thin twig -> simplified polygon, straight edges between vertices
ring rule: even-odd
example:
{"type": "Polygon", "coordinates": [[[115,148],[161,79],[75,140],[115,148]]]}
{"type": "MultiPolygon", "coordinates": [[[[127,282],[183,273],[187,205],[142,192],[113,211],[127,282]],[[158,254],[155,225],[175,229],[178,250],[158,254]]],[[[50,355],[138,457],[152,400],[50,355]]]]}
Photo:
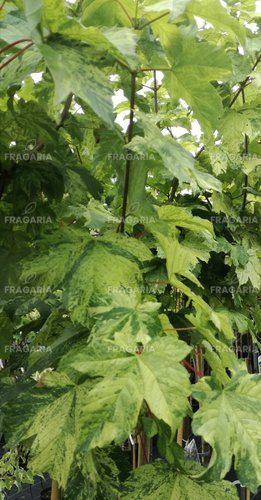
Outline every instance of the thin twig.
{"type": "Polygon", "coordinates": [[[189,362],[184,359],[182,361],[183,366],[184,365],[194,372],[199,378],[203,378],[204,376],[201,372],[195,369],[189,362]]]}
{"type": "Polygon", "coordinates": [[[198,329],[195,327],[183,327],[181,328],[170,328],[164,329],[162,330],[166,332],[171,331],[186,331],[198,329]]]}
{"type": "Polygon", "coordinates": [[[60,116],[60,121],[58,125],[56,126],[56,130],[58,130],[62,127],[67,116],[72,102],[73,97],[73,93],[70,93],[67,98],[65,102],[65,103],[64,107],[60,116]]]}
{"type": "Polygon", "coordinates": [[[6,0],[3,0],[3,1],[0,7],[0,10],[2,10],[6,2],[6,0]]]}
{"type": "Polygon", "coordinates": [[[75,148],[78,158],[79,161],[82,165],[83,163],[80,153],[78,146],[75,147],[75,148]]]}
{"type": "Polygon", "coordinates": [[[0,66],[0,70],[1,70],[18,57],[24,53],[24,51],[31,47],[33,44],[33,42],[31,42],[22,49],[20,50],[9,59],[2,64],[0,66]]]}
{"type": "MultiPolygon", "coordinates": [[[[179,179],[174,176],[172,180],[172,185],[170,194],[168,196],[169,201],[172,202],[174,201],[179,184],[179,179]]],[[[169,132],[172,138],[175,139],[175,138],[172,132],[171,127],[167,127],[167,129],[169,132]]]]}
{"type": "Polygon", "coordinates": [[[168,71],[172,71],[172,68],[171,67],[163,68],[148,68],[144,67],[146,68],[141,68],[136,72],[140,73],[139,72],[158,71],[163,71],[161,72],[168,71]]]}
{"type": "Polygon", "coordinates": [[[20,39],[7,45],[0,49],[0,54],[4,52],[10,48],[11,48],[16,45],[24,42],[32,42],[32,39],[30,38],[23,38],[21,39],[20,39]]]}
{"type": "Polygon", "coordinates": [[[212,205],[208,196],[205,194],[205,198],[207,202],[207,204],[210,210],[212,210],[212,205]]]}
{"type": "MultiPolygon", "coordinates": [[[[251,77],[248,75],[245,79],[240,85],[239,89],[236,92],[228,107],[231,108],[241,93],[242,92],[249,81],[251,77]]],[[[261,54],[260,54],[256,61],[251,70],[251,73],[255,70],[257,66],[261,59],[261,54]]]]}
{"type": "Polygon", "coordinates": [[[203,144],[197,153],[196,152],[195,159],[199,159],[198,158],[203,151],[204,151],[205,147],[203,144]]]}
{"type": "Polygon", "coordinates": [[[156,70],[153,70],[153,76],[154,92],[154,109],[155,113],[158,113],[158,96],[157,81],[157,77],[156,70]]]}
{"type": "Polygon", "coordinates": [[[174,176],[172,180],[172,184],[171,191],[169,197],[169,201],[172,202],[174,201],[179,184],[179,179],[175,177],[174,176]]]}
{"type": "MultiPolygon", "coordinates": [[[[67,116],[70,108],[73,97],[73,95],[74,94],[70,93],[67,98],[65,102],[64,107],[61,113],[60,118],[60,122],[55,126],[55,130],[57,131],[62,127],[67,116]]],[[[38,152],[42,150],[44,147],[45,145],[42,141],[38,143],[34,149],[34,150],[38,152]]],[[[77,153],[79,157],[79,152],[76,146],[77,153]]]]}

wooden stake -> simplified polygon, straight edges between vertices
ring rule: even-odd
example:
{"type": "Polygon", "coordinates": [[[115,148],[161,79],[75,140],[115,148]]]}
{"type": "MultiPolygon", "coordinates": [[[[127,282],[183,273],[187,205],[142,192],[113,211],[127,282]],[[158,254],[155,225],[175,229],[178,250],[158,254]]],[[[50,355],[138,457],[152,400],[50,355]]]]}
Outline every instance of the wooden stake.
{"type": "Polygon", "coordinates": [[[62,500],[61,494],[61,490],[59,489],[58,482],[54,480],[52,482],[51,499],[52,500],[62,500]]]}
{"type": "MultiPolygon", "coordinates": [[[[197,346],[195,356],[195,364],[198,372],[200,372],[204,377],[204,356],[203,351],[201,346],[197,346]]],[[[204,439],[202,437],[201,439],[201,446],[203,455],[202,458],[202,464],[204,465],[206,464],[208,460],[206,456],[203,454],[206,452],[206,448],[204,439]]],[[[198,382],[199,378],[197,375],[197,380],[198,382]]]]}
{"type": "Polygon", "coordinates": [[[183,441],[183,433],[184,425],[184,421],[182,421],[182,423],[177,432],[177,444],[182,447],[183,441]]]}
{"type": "Polygon", "coordinates": [[[135,469],[136,469],[137,466],[136,461],[136,451],[137,447],[136,445],[137,441],[136,440],[136,436],[133,437],[132,452],[132,468],[135,469]]]}
{"type": "Polygon", "coordinates": [[[139,466],[143,465],[142,460],[142,446],[141,437],[139,433],[137,436],[138,451],[137,456],[138,454],[137,459],[137,467],[141,467],[139,466]]]}
{"type": "Polygon", "coordinates": [[[246,497],[245,495],[246,500],[250,500],[250,491],[247,487],[246,490],[246,497]]]}

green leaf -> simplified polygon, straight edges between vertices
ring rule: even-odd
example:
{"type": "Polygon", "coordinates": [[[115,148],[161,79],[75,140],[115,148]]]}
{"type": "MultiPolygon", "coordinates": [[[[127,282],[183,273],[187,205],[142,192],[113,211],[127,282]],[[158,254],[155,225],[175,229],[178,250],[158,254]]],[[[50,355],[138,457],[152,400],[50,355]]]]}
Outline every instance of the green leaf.
{"type": "Polygon", "coordinates": [[[185,208],[176,206],[167,205],[161,206],[158,210],[158,214],[161,221],[163,221],[167,223],[169,227],[182,227],[195,232],[198,233],[207,231],[209,233],[213,236],[214,232],[211,222],[205,219],[192,215],[191,211],[185,208]]]}
{"type": "Polygon", "coordinates": [[[135,6],[132,0],[124,0],[124,7],[118,2],[114,0],[94,0],[92,1],[85,4],[87,4],[83,11],[82,18],[83,23],[89,26],[109,26],[113,27],[118,26],[124,26],[131,27],[132,25],[131,19],[133,19],[135,15],[135,6]]]}
{"type": "MultiPolygon", "coordinates": [[[[30,36],[30,28],[27,22],[23,19],[12,14],[8,14],[3,22],[1,22],[1,31],[0,36],[1,40],[3,40],[8,43],[12,43],[18,40],[18,39],[27,38],[30,36]]],[[[29,42],[24,42],[24,45],[19,45],[19,49],[24,46],[29,42]]]]}
{"type": "Polygon", "coordinates": [[[79,416],[78,424],[82,430],[79,436],[79,449],[86,451],[99,447],[100,448],[106,446],[114,440],[118,445],[125,441],[132,430],[136,425],[141,407],[142,401],[142,389],[138,377],[133,373],[131,377],[129,372],[114,376],[107,376],[90,391],[85,405],[81,405],[81,410],[79,416]]]}
{"type": "Polygon", "coordinates": [[[126,64],[126,62],[133,71],[136,68],[138,60],[136,52],[136,48],[138,37],[134,31],[128,28],[118,27],[106,28],[104,27],[100,29],[93,26],[86,27],[79,21],[72,19],[68,20],[64,15],[64,17],[56,28],[59,33],[70,38],[72,40],[78,40],[86,43],[92,46],[110,53],[117,60],[126,64]]]}
{"type": "Polygon", "coordinates": [[[151,347],[156,350],[153,352],[146,352],[138,357],[138,363],[144,386],[144,398],[147,402],[151,411],[158,419],[162,420],[170,426],[173,437],[181,421],[184,415],[190,413],[190,407],[187,399],[190,393],[190,386],[188,374],[179,363],[180,360],[184,359],[191,350],[190,346],[172,337],[158,339],[151,347]]]}
{"type": "Polygon", "coordinates": [[[141,297],[140,287],[142,283],[141,262],[151,259],[151,253],[142,242],[134,241],[128,241],[127,237],[120,235],[108,233],[105,237],[91,238],[87,230],[64,228],[45,239],[38,251],[38,255],[32,260],[24,260],[21,279],[25,280],[34,275],[39,286],[46,290],[55,290],[65,288],[64,295],[64,301],[69,310],[73,321],[86,325],[89,321],[88,306],[92,306],[113,304],[112,290],[116,291],[115,300],[118,305],[118,293],[127,288],[133,288],[134,297],[141,297]]]}
{"type": "Polygon", "coordinates": [[[194,416],[193,421],[193,432],[203,437],[211,446],[213,450],[208,469],[198,476],[211,481],[222,477],[230,470],[232,455],[235,455],[235,468],[241,483],[249,487],[252,491],[256,491],[261,482],[261,454],[260,450],[261,438],[260,422],[261,402],[261,375],[251,375],[241,372],[223,389],[212,386],[211,379],[207,377],[194,386],[193,396],[202,404],[194,416]]]}
{"type": "Polygon", "coordinates": [[[88,64],[84,55],[79,50],[56,43],[49,44],[38,46],[45,59],[54,80],[55,86],[55,104],[59,103],[65,100],[71,92],[81,98],[92,108],[94,112],[110,125],[113,125],[112,102],[112,94],[109,82],[104,73],[92,64],[88,64]]]}
{"type": "Polygon", "coordinates": [[[120,54],[122,54],[132,70],[133,70],[137,67],[138,59],[136,52],[136,47],[138,39],[137,35],[131,30],[127,28],[121,28],[117,28],[103,29],[102,33],[109,43],[109,51],[113,54],[116,53],[110,47],[115,47],[120,54]]]}
{"type": "Polygon", "coordinates": [[[165,76],[167,88],[171,96],[175,101],[179,98],[183,98],[192,109],[195,117],[199,122],[206,134],[214,131],[218,124],[218,119],[222,114],[223,110],[221,98],[216,90],[210,83],[214,80],[227,80],[231,72],[231,64],[229,59],[224,50],[212,44],[205,42],[197,42],[192,39],[182,39],[176,29],[164,31],[163,25],[158,32],[163,47],[167,50],[168,56],[172,66],[172,71],[168,71],[165,76]],[[193,73],[193,80],[189,77],[193,73]]]}
{"type": "Polygon", "coordinates": [[[191,1],[189,0],[159,0],[161,1],[153,0],[146,0],[145,3],[144,7],[143,7],[145,12],[157,12],[166,11],[164,10],[170,11],[170,16],[171,20],[172,20],[179,16],[183,13],[186,8],[187,4],[191,1]]]}
{"type": "MultiPolygon", "coordinates": [[[[42,17],[42,21],[45,26],[50,30],[56,34],[59,30],[60,23],[66,20],[69,14],[68,9],[66,3],[62,0],[43,0],[42,17]]],[[[71,22],[74,22],[73,18],[71,22]]]]}
{"type": "Polygon", "coordinates": [[[236,374],[240,369],[240,364],[235,354],[231,348],[229,342],[229,346],[224,342],[221,341],[216,335],[216,328],[221,332],[224,328],[224,332],[230,339],[231,335],[231,327],[229,327],[224,319],[222,314],[220,315],[201,299],[200,301],[197,296],[193,299],[196,305],[196,315],[189,314],[185,316],[196,329],[197,333],[211,345],[219,354],[223,368],[229,368],[231,373],[236,374]],[[225,331],[228,326],[229,330],[225,331]]]}
{"type": "Polygon", "coordinates": [[[128,145],[128,149],[142,155],[154,152],[159,156],[165,168],[165,172],[162,172],[163,177],[173,179],[173,175],[181,182],[190,183],[195,190],[197,186],[210,189],[221,191],[221,183],[211,175],[200,171],[195,168],[195,158],[175,140],[169,136],[163,136],[155,123],[157,119],[157,114],[149,119],[148,116],[139,112],[138,116],[141,122],[144,134],[144,138],[136,135],[128,145]]]}
{"type": "Polygon", "coordinates": [[[42,241],[38,249],[38,255],[32,260],[23,260],[23,269],[21,275],[21,280],[26,280],[32,275],[38,278],[38,284],[44,288],[55,287],[55,289],[60,287],[66,275],[82,252],[86,246],[90,239],[87,230],[85,231],[72,229],[67,227],[55,232],[42,241]]]}
{"type": "Polygon", "coordinates": [[[222,118],[221,117],[219,128],[221,132],[222,136],[222,143],[225,144],[227,150],[232,153],[236,154],[239,153],[241,142],[242,144],[244,129],[246,132],[248,122],[248,118],[242,113],[237,112],[239,111],[232,109],[226,110],[226,112],[222,118]]]}
{"type": "Polygon", "coordinates": [[[102,303],[109,304],[112,299],[111,290],[114,289],[119,292],[123,288],[134,287],[135,292],[135,296],[140,296],[140,292],[138,288],[138,283],[141,282],[141,273],[139,268],[138,261],[134,258],[130,259],[128,253],[108,244],[97,241],[92,241],[86,248],[84,253],[79,259],[71,270],[67,277],[66,287],[65,302],[71,314],[73,320],[84,325],[88,323],[88,305],[97,305],[102,303]]]}
{"type": "Polygon", "coordinates": [[[226,7],[223,3],[222,6],[218,0],[193,0],[188,4],[187,11],[188,13],[202,18],[209,22],[213,26],[221,32],[224,38],[224,32],[236,36],[239,41],[243,46],[245,44],[246,32],[244,28],[237,19],[229,14],[227,6],[226,7]]]}
{"type": "MultiPolygon", "coordinates": [[[[44,109],[35,101],[30,101],[26,103],[22,100],[20,100],[16,108],[16,120],[11,126],[11,131],[16,134],[20,128],[25,135],[24,142],[20,147],[23,154],[26,150],[31,140],[33,144],[36,139],[43,141],[47,141],[56,145],[59,139],[58,132],[56,131],[53,123],[44,109]]],[[[11,113],[7,115],[9,120],[13,120],[13,114],[11,113]]],[[[19,140],[22,142],[22,133],[19,140]]],[[[42,165],[39,165],[39,170],[42,165]]]]}
{"type": "Polygon", "coordinates": [[[189,77],[191,73],[191,68],[182,67],[177,69],[173,72],[169,73],[166,77],[166,84],[171,96],[174,98],[180,97],[186,101],[191,107],[195,117],[199,122],[205,133],[215,128],[218,123],[218,119],[221,115],[223,110],[221,100],[216,91],[210,84],[205,82],[203,78],[201,82],[199,77],[195,77],[192,81],[189,77]]]}
{"type": "Polygon", "coordinates": [[[40,23],[42,11],[42,0],[26,0],[24,1],[25,7],[25,15],[26,17],[31,30],[33,31],[38,25],[40,23]]]}
{"type": "Polygon", "coordinates": [[[67,167],[69,168],[74,172],[78,174],[84,183],[87,188],[88,192],[96,199],[100,199],[101,195],[103,191],[103,187],[102,185],[84,166],[77,165],[72,167],[67,167]]]}
{"type": "Polygon", "coordinates": [[[117,500],[119,489],[119,471],[115,463],[111,458],[109,454],[110,450],[101,450],[97,449],[87,453],[79,453],[77,456],[78,459],[71,471],[71,472],[66,489],[63,493],[65,500],[71,500],[71,498],[77,498],[77,500],[86,500],[87,497],[94,498],[98,497],[103,498],[109,498],[112,500],[117,500]]]}
{"type": "Polygon", "coordinates": [[[158,313],[160,303],[154,302],[146,302],[140,303],[137,299],[137,292],[142,291],[142,287],[137,291],[134,283],[132,287],[126,288],[122,287],[118,289],[110,286],[109,289],[113,306],[101,306],[94,308],[90,308],[90,314],[96,321],[95,325],[92,331],[92,335],[95,340],[102,339],[109,339],[114,342],[111,346],[112,350],[118,346],[126,352],[135,353],[137,347],[137,343],[141,343],[144,347],[152,339],[160,335],[162,328],[158,313]]]}
{"type": "Polygon", "coordinates": [[[108,212],[101,203],[96,200],[90,200],[87,207],[83,205],[73,206],[69,206],[66,212],[66,217],[70,217],[74,216],[76,220],[80,219],[84,219],[84,225],[90,229],[101,229],[108,221],[109,216],[108,212]]]}
{"type": "MultiPolygon", "coordinates": [[[[147,402],[154,415],[168,424],[171,429],[173,436],[177,429],[182,417],[189,412],[188,396],[190,392],[190,386],[187,372],[179,363],[190,351],[190,347],[183,342],[173,337],[164,337],[149,343],[140,355],[130,356],[123,355],[121,350],[110,350],[110,346],[106,347],[105,343],[104,348],[101,342],[97,343],[92,350],[91,346],[81,350],[70,362],[71,366],[75,369],[90,376],[105,376],[104,383],[108,391],[110,384],[107,387],[108,372],[112,372],[117,381],[120,381],[121,377],[126,377],[126,381],[131,378],[138,385],[136,390],[147,402]],[[97,361],[95,352],[97,349],[101,351],[97,361]],[[128,373],[133,375],[128,377],[128,373]],[[104,351],[102,355],[102,347],[104,351]]],[[[98,393],[98,387],[97,385],[96,398],[99,398],[98,393]]],[[[114,379],[110,380],[111,385],[114,379]]]]}
{"type": "Polygon", "coordinates": [[[129,256],[132,256],[137,259],[142,263],[149,263],[152,257],[152,253],[148,247],[142,241],[135,238],[130,238],[125,235],[117,234],[113,231],[109,231],[104,234],[103,239],[106,242],[112,244],[116,244],[118,249],[122,251],[125,255],[129,254],[129,256]]]}
{"type": "MultiPolygon", "coordinates": [[[[21,85],[22,82],[27,76],[36,71],[38,65],[42,58],[41,54],[39,52],[35,47],[31,47],[30,50],[25,51],[22,58],[18,58],[13,61],[12,64],[7,66],[1,70],[0,77],[0,92],[5,92],[7,87],[14,85],[21,85]]],[[[29,98],[24,100],[30,100],[29,98]]],[[[27,122],[27,128],[29,125],[27,122]]],[[[37,117],[36,113],[34,116],[37,117]]],[[[23,47],[23,44],[20,45],[23,47]]]]}
{"type": "Polygon", "coordinates": [[[75,445],[75,440],[72,433],[73,423],[75,417],[74,412],[70,415],[71,408],[74,398],[73,390],[69,391],[60,388],[60,394],[44,389],[31,388],[27,392],[21,393],[10,406],[11,410],[5,407],[6,423],[6,430],[9,443],[15,445],[20,441],[30,438],[34,438],[33,441],[30,467],[34,473],[39,473],[43,470],[47,471],[61,484],[65,485],[72,464],[75,445]],[[23,418],[24,412],[26,412],[27,418],[23,418]]]}
{"type": "Polygon", "coordinates": [[[160,223],[155,223],[150,226],[152,232],[158,241],[165,254],[167,261],[167,267],[169,279],[172,280],[178,275],[182,276],[187,278],[200,287],[202,286],[197,278],[192,272],[199,260],[208,261],[210,256],[210,252],[215,242],[212,236],[213,232],[212,224],[207,220],[201,219],[200,222],[198,217],[194,217],[188,210],[182,207],[176,207],[168,205],[159,208],[158,213],[160,219],[160,223]],[[180,226],[196,233],[196,238],[192,232],[182,243],[178,239],[180,226]],[[197,233],[202,233],[200,238],[197,233]]]}
{"type": "Polygon", "coordinates": [[[249,249],[247,252],[248,256],[248,260],[247,264],[243,267],[237,267],[236,272],[239,282],[239,286],[243,285],[248,282],[249,279],[252,284],[258,291],[261,287],[261,265],[260,260],[258,257],[255,249],[249,249]]]}
{"type": "MultiPolygon", "coordinates": [[[[86,452],[97,447],[104,447],[113,441],[120,443],[125,440],[137,422],[143,399],[145,399],[155,415],[166,422],[174,433],[183,417],[189,410],[188,397],[190,393],[190,386],[187,372],[178,362],[189,353],[190,349],[185,343],[173,338],[163,338],[153,343],[153,349],[138,356],[110,356],[106,361],[106,350],[103,350],[104,362],[87,358],[92,352],[90,348],[84,348],[71,360],[71,364],[79,371],[97,376],[106,374],[105,378],[75,386],[65,374],[45,371],[40,377],[41,388],[35,387],[21,394],[8,405],[4,409],[7,426],[7,434],[10,444],[31,439],[30,466],[35,473],[45,470],[65,488],[68,479],[76,451],[82,450],[86,452]],[[111,375],[103,370],[111,363],[111,375]],[[22,418],[26,410],[27,419],[22,418]]],[[[98,349],[103,349],[103,344],[98,344],[98,349]]]]}
{"type": "Polygon", "coordinates": [[[213,498],[217,499],[236,500],[237,496],[236,488],[232,484],[227,481],[218,481],[210,483],[204,483],[194,480],[189,477],[189,468],[187,465],[188,473],[178,471],[172,466],[161,460],[156,460],[154,463],[142,466],[132,472],[130,477],[125,483],[124,497],[127,500],[171,500],[180,499],[189,500],[199,498],[203,500],[209,500],[213,498]]]}
{"type": "Polygon", "coordinates": [[[144,132],[144,138],[137,136],[128,144],[128,148],[138,153],[142,153],[152,151],[158,153],[166,168],[169,171],[170,177],[176,176],[181,182],[187,181],[193,170],[194,163],[194,159],[191,154],[184,149],[178,142],[166,136],[162,136],[160,131],[157,126],[153,124],[152,120],[149,121],[146,115],[139,114],[144,132]]]}

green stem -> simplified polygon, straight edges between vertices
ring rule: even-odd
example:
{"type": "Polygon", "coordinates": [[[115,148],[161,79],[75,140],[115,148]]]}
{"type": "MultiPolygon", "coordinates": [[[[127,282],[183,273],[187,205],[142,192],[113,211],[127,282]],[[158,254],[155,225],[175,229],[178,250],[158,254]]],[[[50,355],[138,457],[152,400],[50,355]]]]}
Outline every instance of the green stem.
{"type": "Polygon", "coordinates": [[[138,25],[137,21],[138,15],[138,8],[139,0],[136,0],[135,13],[134,21],[134,25],[135,29],[138,29],[138,25]]]}
{"type": "MultiPolygon", "coordinates": [[[[129,155],[127,155],[126,164],[125,174],[124,187],[123,199],[121,217],[121,221],[118,228],[117,232],[123,233],[124,231],[126,215],[127,207],[127,202],[129,185],[131,165],[131,159],[129,159],[129,155]]],[[[133,137],[134,117],[135,100],[136,84],[136,72],[131,72],[131,86],[130,109],[130,119],[128,131],[128,143],[130,143],[133,137]]]]}
{"type": "Polygon", "coordinates": [[[199,159],[198,158],[203,151],[205,150],[205,146],[203,145],[196,154],[195,157],[195,159],[199,159]]]}
{"type": "Polygon", "coordinates": [[[135,28],[133,21],[126,9],[124,5],[122,4],[120,0],[116,0],[117,2],[120,6],[128,18],[133,28],[135,28]]]}
{"type": "MultiPolygon", "coordinates": [[[[243,201],[242,204],[242,210],[245,210],[247,202],[247,193],[248,181],[248,177],[246,174],[244,177],[243,201]]],[[[244,152],[247,156],[248,155],[249,147],[249,138],[247,134],[245,134],[244,137],[244,152]]],[[[245,94],[244,89],[243,87],[241,91],[242,95],[242,100],[244,105],[246,101],[245,98],[245,94]]]]}
{"type": "Polygon", "coordinates": [[[169,11],[162,14],[159,16],[153,19],[152,20],[145,23],[139,28],[142,29],[147,26],[150,25],[155,22],[168,15],[169,15],[170,12],[169,11]]]}
{"type": "Polygon", "coordinates": [[[74,94],[70,93],[67,98],[65,102],[64,107],[61,113],[60,117],[60,121],[56,127],[55,126],[56,130],[59,130],[63,125],[65,120],[66,120],[68,113],[69,112],[73,97],[73,95],[74,94]]]}
{"type": "MultiPolygon", "coordinates": [[[[169,201],[172,202],[174,201],[179,184],[179,179],[174,176],[172,180],[171,191],[168,197],[169,201]]],[[[171,127],[167,127],[167,129],[169,132],[172,138],[175,139],[171,129],[171,127]]]]}
{"type": "Polygon", "coordinates": [[[158,71],[163,71],[161,72],[168,71],[172,71],[172,68],[168,67],[166,68],[141,68],[138,70],[138,74],[140,72],[144,72],[153,71],[151,72],[158,71]]]}

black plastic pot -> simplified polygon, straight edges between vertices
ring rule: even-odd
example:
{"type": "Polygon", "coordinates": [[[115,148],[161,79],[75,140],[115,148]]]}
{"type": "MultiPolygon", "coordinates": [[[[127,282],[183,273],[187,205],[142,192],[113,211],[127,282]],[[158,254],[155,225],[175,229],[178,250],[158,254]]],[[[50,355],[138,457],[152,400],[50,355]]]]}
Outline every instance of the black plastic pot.
{"type": "Polygon", "coordinates": [[[44,488],[46,489],[42,490],[41,495],[41,500],[50,500],[51,498],[51,488],[44,488]]]}

